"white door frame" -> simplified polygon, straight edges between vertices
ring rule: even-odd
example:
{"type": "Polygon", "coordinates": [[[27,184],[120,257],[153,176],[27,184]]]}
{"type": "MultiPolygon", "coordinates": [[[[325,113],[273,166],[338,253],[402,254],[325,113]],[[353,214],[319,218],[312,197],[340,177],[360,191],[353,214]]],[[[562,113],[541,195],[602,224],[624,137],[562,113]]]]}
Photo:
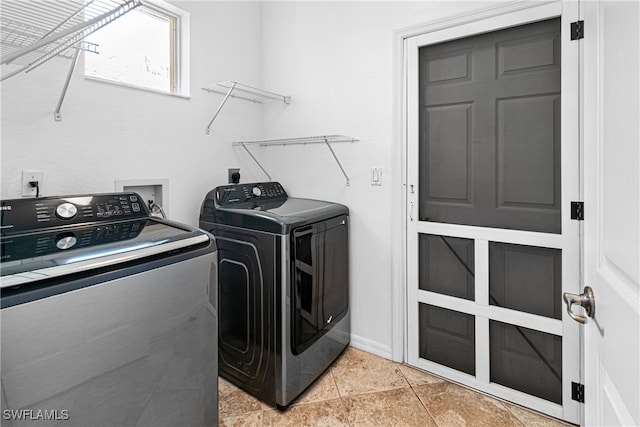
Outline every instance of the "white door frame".
{"type": "MultiPolygon", "coordinates": [[[[398,219],[394,224],[394,251],[393,261],[395,285],[393,292],[393,360],[408,361],[407,295],[409,275],[406,269],[409,253],[407,249],[408,207],[407,187],[408,183],[408,143],[410,130],[407,104],[416,100],[409,98],[407,75],[409,57],[407,53],[408,39],[427,34],[435,41],[445,41],[560,16],[563,34],[562,55],[563,68],[568,64],[579,64],[579,50],[567,44],[563,39],[570,22],[578,19],[578,2],[545,1],[502,3],[496,6],[402,30],[395,32],[395,67],[394,72],[395,88],[394,133],[399,144],[394,153],[394,166],[401,171],[402,181],[397,183],[393,194],[394,218],[398,219]]],[[[562,78],[562,115],[563,119],[562,134],[562,158],[580,158],[579,143],[569,144],[565,141],[579,141],[579,130],[567,123],[577,123],[578,106],[564,100],[578,99],[579,83],[577,75],[571,78],[563,71],[562,78]]],[[[580,200],[581,171],[567,171],[564,167],[562,172],[563,188],[562,202],[563,212],[563,230],[562,239],[578,239],[579,225],[567,222],[566,217],[570,200],[580,200]],[[568,192],[565,183],[570,183],[568,192]],[[573,230],[567,233],[568,226],[573,230]]],[[[564,407],[535,399],[526,402],[530,406],[554,416],[573,422],[579,422],[581,414],[580,406],[571,402],[570,391],[563,389],[564,407]]],[[[563,361],[563,376],[580,382],[582,378],[579,364],[568,364],[563,361]]],[[[573,276],[580,276],[580,257],[578,253],[567,256],[563,255],[563,268],[570,266],[575,269],[573,276]]],[[[568,348],[581,348],[576,327],[571,325],[575,330],[571,339],[563,339],[563,351],[568,348]]],[[[564,290],[578,291],[580,283],[576,281],[575,285],[567,283],[563,285],[564,290]]],[[[572,322],[564,312],[563,326],[572,322]]],[[[488,392],[496,393],[493,386],[488,392]]]]}

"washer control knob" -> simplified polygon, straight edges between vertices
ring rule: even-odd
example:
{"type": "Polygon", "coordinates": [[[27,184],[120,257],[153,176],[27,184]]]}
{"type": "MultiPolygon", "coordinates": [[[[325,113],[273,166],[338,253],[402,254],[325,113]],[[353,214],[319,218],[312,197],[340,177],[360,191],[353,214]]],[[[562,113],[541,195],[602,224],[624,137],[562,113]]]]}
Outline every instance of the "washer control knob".
{"type": "Polygon", "coordinates": [[[256,186],[257,187],[253,187],[252,192],[252,194],[256,197],[258,197],[262,195],[262,192],[260,188],[256,186]]]}
{"type": "Polygon", "coordinates": [[[58,240],[57,239],[56,245],[60,250],[64,250],[69,249],[76,245],[77,241],[76,237],[72,235],[68,235],[64,237],[63,237],[58,240]]]}
{"type": "Polygon", "coordinates": [[[71,203],[66,202],[68,203],[63,203],[59,205],[56,209],[56,214],[59,218],[64,219],[70,219],[76,216],[77,212],[77,207],[71,203]]]}

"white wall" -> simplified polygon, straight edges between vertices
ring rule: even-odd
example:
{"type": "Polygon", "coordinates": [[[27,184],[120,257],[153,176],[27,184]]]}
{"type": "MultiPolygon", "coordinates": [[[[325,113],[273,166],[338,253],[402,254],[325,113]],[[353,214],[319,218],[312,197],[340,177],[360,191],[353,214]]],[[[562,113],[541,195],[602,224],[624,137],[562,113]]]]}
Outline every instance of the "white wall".
{"type": "Polygon", "coordinates": [[[62,106],[62,122],[54,122],[53,115],[69,64],[68,60],[54,59],[30,73],[17,75],[2,83],[1,154],[2,177],[1,194],[3,199],[21,197],[21,170],[44,170],[43,195],[56,195],[107,192],[114,191],[115,179],[169,178],[170,218],[197,226],[200,205],[206,192],[215,186],[227,182],[227,168],[239,164],[230,142],[236,139],[259,136],[261,126],[260,107],[243,101],[230,100],[212,127],[212,135],[205,135],[205,128],[222,99],[221,95],[204,92],[201,88],[218,82],[232,79],[258,85],[261,73],[260,60],[261,5],[254,2],[174,2],[177,6],[190,12],[191,28],[191,99],[152,93],[84,79],[82,58],[79,63],[62,106]]]}
{"type": "Polygon", "coordinates": [[[393,230],[399,220],[391,205],[398,198],[402,178],[395,169],[401,152],[401,141],[394,140],[394,31],[484,6],[478,2],[303,2],[178,2],[173,3],[191,12],[191,100],[185,100],[84,80],[78,72],[74,78],[62,108],[63,122],[54,122],[52,115],[69,62],[57,59],[28,75],[15,76],[2,84],[2,199],[20,196],[21,170],[34,169],[45,171],[44,195],[112,192],[116,178],[168,178],[170,182],[170,218],[195,225],[203,195],[214,186],[226,182],[228,167],[241,167],[242,182],[267,179],[246,153],[230,145],[235,140],[334,134],[344,134],[358,138],[360,142],[340,144],[333,147],[352,181],[349,187],[327,148],[320,145],[258,148],[254,153],[274,179],[280,181],[292,196],[322,199],[345,203],[351,210],[351,294],[353,345],[391,358],[393,341],[392,319],[393,287],[401,286],[392,270],[393,230]],[[212,136],[203,132],[222,96],[205,93],[199,88],[224,80],[234,80],[291,96],[292,104],[273,103],[261,108],[239,100],[230,100],[214,124],[212,136]],[[370,167],[383,167],[383,186],[370,186],[370,167]]]}
{"type": "Polygon", "coordinates": [[[402,191],[400,171],[393,169],[401,152],[401,141],[394,140],[394,31],[482,7],[480,2],[308,2],[266,2],[263,7],[263,79],[265,88],[291,95],[292,103],[285,108],[266,108],[264,116],[264,137],[290,137],[310,135],[343,134],[357,138],[359,142],[334,145],[334,149],[351,180],[351,186],[347,187],[343,176],[326,147],[320,145],[264,148],[256,154],[274,179],[281,181],[291,195],[337,201],[349,206],[351,214],[351,274],[352,344],[385,357],[391,357],[393,341],[392,314],[392,287],[403,286],[393,280],[392,261],[393,222],[401,219],[392,217],[394,192],[402,191]],[[379,187],[369,185],[371,167],[383,167],[383,185],[379,187]]]}

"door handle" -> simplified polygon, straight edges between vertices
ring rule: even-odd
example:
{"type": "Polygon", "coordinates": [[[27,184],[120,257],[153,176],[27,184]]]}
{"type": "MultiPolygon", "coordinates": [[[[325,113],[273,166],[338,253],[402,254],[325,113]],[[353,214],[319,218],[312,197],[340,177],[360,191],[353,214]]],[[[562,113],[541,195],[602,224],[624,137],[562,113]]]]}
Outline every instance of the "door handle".
{"type": "Polygon", "coordinates": [[[414,221],[413,214],[413,209],[414,205],[412,201],[410,204],[410,211],[409,215],[410,217],[410,221],[414,221]]]}
{"type": "Polygon", "coordinates": [[[595,300],[593,291],[589,286],[585,286],[583,293],[579,295],[566,292],[563,295],[563,299],[567,306],[567,311],[571,318],[582,324],[586,324],[586,317],[590,317],[593,318],[595,314],[595,300]],[[581,306],[585,309],[587,316],[573,312],[571,306],[577,304],[581,306]]]}

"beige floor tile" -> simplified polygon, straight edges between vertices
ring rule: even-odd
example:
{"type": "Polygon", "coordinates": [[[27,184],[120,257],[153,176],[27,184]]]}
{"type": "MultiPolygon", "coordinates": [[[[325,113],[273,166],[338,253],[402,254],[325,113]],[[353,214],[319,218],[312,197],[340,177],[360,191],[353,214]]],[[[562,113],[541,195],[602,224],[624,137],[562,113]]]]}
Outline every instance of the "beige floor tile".
{"type": "Polygon", "coordinates": [[[258,411],[263,411],[270,408],[270,407],[249,394],[238,388],[234,385],[220,377],[219,380],[219,419],[227,418],[232,416],[250,413],[258,411]]]}
{"type": "Polygon", "coordinates": [[[349,347],[337,361],[331,369],[331,373],[342,397],[360,394],[387,390],[409,386],[397,365],[393,362],[351,347],[349,347]]]}
{"type": "Polygon", "coordinates": [[[346,408],[348,420],[351,427],[400,426],[437,427],[411,388],[401,388],[392,390],[347,397],[343,398],[346,408]]]}
{"type": "Polygon", "coordinates": [[[340,397],[338,390],[333,377],[329,370],[325,374],[318,379],[298,398],[291,405],[296,405],[325,400],[339,399],[340,397]]]}
{"type": "Polygon", "coordinates": [[[438,377],[432,375],[420,370],[400,363],[396,364],[410,385],[413,386],[429,384],[433,384],[443,382],[444,380],[438,377]]]}
{"type": "Polygon", "coordinates": [[[415,426],[424,427],[489,426],[566,427],[571,425],[563,422],[487,396],[405,365],[396,363],[353,348],[348,348],[332,367],[284,412],[272,408],[223,379],[219,378],[219,418],[221,427],[256,426],[367,426],[415,426]]]}
{"type": "Polygon", "coordinates": [[[513,426],[522,427],[523,425],[500,401],[449,382],[440,383],[417,386],[413,388],[435,422],[440,426],[454,427],[461,426],[487,427],[502,426],[513,426]]]}
{"type": "Polygon", "coordinates": [[[260,411],[238,415],[231,416],[219,419],[219,427],[252,427],[265,426],[265,415],[266,411],[260,411]]]}
{"type": "Polygon", "coordinates": [[[512,414],[514,414],[526,427],[563,427],[572,426],[572,425],[556,419],[539,414],[515,405],[507,403],[503,403],[512,414]]]}
{"type": "Polygon", "coordinates": [[[303,427],[309,426],[318,427],[332,427],[349,426],[346,415],[344,404],[339,398],[333,400],[329,400],[298,405],[289,407],[286,411],[272,410],[264,412],[264,421],[266,426],[280,426],[303,427]]]}

